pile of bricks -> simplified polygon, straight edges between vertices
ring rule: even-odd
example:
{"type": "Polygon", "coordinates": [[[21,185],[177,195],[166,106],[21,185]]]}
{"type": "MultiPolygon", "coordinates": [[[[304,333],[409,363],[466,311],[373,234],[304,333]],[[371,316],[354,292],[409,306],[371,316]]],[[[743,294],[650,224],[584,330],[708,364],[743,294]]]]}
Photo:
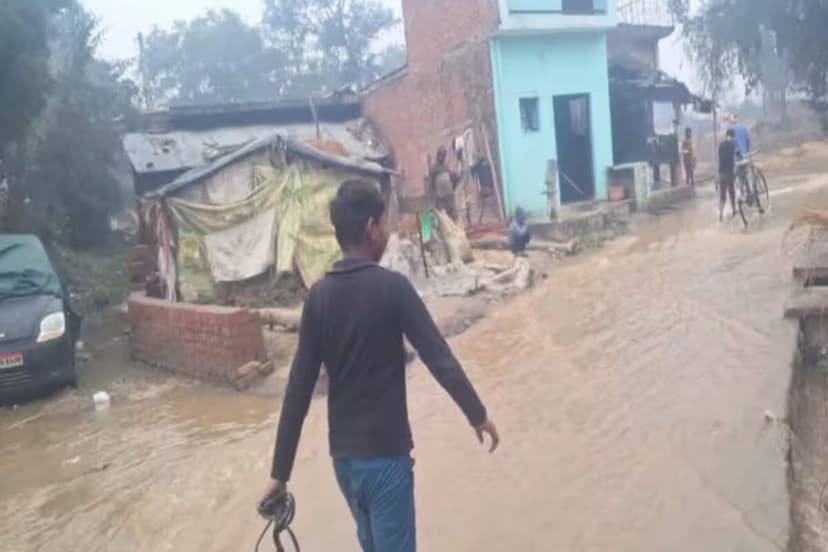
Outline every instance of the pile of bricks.
{"type": "Polygon", "coordinates": [[[268,360],[262,330],[262,324],[258,313],[246,309],[173,303],[162,300],[149,298],[142,293],[133,293],[129,301],[129,317],[131,328],[131,345],[133,358],[151,365],[195,378],[232,386],[241,389],[248,387],[273,371],[268,360]]]}

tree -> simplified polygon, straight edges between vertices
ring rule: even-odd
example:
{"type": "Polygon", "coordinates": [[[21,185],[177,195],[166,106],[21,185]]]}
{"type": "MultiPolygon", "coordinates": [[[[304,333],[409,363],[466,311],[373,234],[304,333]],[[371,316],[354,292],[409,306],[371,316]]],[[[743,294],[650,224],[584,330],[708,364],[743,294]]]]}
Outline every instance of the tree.
{"type": "Polygon", "coordinates": [[[156,27],[146,38],[141,61],[141,69],[146,79],[152,103],[174,102],[192,104],[241,102],[268,99],[279,95],[278,87],[273,84],[279,65],[273,63],[275,55],[272,51],[266,55],[262,37],[258,30],[247,25],[237,13],[226,9],[219,11],[212,10],[190,22],[178,21],[169,32],[156,27]]]}
{"type": "Polygon", "coordinates": [[[39,118],[30,128],[25,138],[11,147],[10,170],[11,225],[13,230],[36,233],[49,240],[59,240],[75,247],[87,247],[99,244],[109,235],[109,216],[120,207],[119,187],[113,172],[120,150],[120,129],[133,113],[130,102],[137,88],[122,76],[126,64],[111,64],[93,58],[99,39],[96,20],[75,3],[61,13],[55,22],[56,35],[52,45],[51,68],[54,85],[46,106],[39,118]]]}
{"type": "Polygon", "coordinates": [[[374,48],[379,37],[398,23],[392,11],[376,0],[265,0],[265,13],[264,20],[270,45],[277,51],[286,53],[292,65],[293,77],[298,84],[290,88],[307,90],[302,76],[313,76],[317,86],[332,89],[349,84],[358,85],[370,82],[382,73],[381,60],[374,48]]]}
{"type": "Polygon", "coordinates": [[[263,28],[249,27],[238,14],[230,10],[210,11],[194,20],[177,22],[170,30],[155,29],[145,38],[140,68],[146,81],[146,92],[155,104],[184,103],[227,103],[275,99],[283,97],[306,97],[316,93],[333,90],[345,85],[357,85],[369,82],[404,61],[400,46],[392,44],[379,53],[375,48],[378,38],[397,23],[392,11],[375,0],[265,0],[263,28]]]}
{"type": "Polygon", "coordinates": [[[828,19],[828,4],[823,0],[710,0],[695,11],[691,10],[689,0],[671,0],[671,6],[683,28],[692,55],[709,90],[715,94],[732,84],[734,76],[741,75],[749,90],[761,84],[773,88],[787,85],[788,78],[817,102],[824,102],[828,93],[828,41],[824,37],[824,24],[828,19]],[[791,74],[781,69],[780,65],[789,69],[791,74]]]}
{"type": "Polygon", "coordinates": [[[3,0],[0,4],[0,163],[3,157],[2,153],[6,146],[23,135],[31,122],[37,117],[44,105],[51,83],[49,67],[49,50],[48,45],[50,16],[66,4],[65,0],[3,0]]]}
{"type": "Polygon", "coordinates": [[[400,68],[406,64],[407,58],[407,52],[406,47],[402,44],[392,43],[379,52],[377,59],[377,64],[378,76],[381,76],[400,68]]]}

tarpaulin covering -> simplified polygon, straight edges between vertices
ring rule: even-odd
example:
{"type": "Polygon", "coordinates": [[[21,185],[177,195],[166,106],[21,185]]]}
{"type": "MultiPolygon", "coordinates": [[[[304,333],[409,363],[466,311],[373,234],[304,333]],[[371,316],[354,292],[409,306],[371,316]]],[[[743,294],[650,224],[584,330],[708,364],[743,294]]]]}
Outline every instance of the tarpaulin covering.
{"type": "Polygon", "coordinates": [[[18,235],[0,235],[0,299],[6,298],[48,294],[60,297],[63,293],[60,279],[53,266],[40,240],[36,236],[18,235]]]}
{"type": "Polygon", "coordinates": [[[309,160],[297,159],[283,166],[255,165],[253,193],[241,201],[219,205],[197,203],[174,197],[165,198],[167,209],[178,233],[177,265],[180,300],[188,302],[211,302],[216,299],[215,286],[216,282],[241,281],[260,275],[274,266],[278,273],[297,271],[307,287],[317,282],[341,255],[328,214],[329,205],[342,181],[353,177],[353,173],[341,168],[327,167],[309,160]]]}

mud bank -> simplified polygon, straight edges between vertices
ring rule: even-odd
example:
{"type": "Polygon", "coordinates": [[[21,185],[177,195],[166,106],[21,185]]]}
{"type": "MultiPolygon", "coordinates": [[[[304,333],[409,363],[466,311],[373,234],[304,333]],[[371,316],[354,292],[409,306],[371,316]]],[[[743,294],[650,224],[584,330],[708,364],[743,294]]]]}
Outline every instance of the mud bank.
{"type": "Polygon", "coordinates": [[[788,552],[814,552],[828,550],[828,454],[828,351],[828,318],[824,316],[803,316],[800,320],[799,350],[794,360],[787,415],[790,432],[789,438],[788,481],[791,504],[791,529],[788,552]]]}

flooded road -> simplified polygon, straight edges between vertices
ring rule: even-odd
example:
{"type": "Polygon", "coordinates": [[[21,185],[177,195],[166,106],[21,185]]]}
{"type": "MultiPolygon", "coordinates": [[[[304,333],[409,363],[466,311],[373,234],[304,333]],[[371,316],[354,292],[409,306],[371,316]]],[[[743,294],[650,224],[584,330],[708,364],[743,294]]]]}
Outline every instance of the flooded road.
{"type": "MultiPolygon", "coordinates": [[[[412,366],[410,388],[411,419],[415,435],[420,550],[437,551],[539,550],[641,552],[719,550],[752,552],[783,549],[787,541],[788,503],[785,476],[786,443],[783,432],[765,420],[765,411],[783,415],[797,328],[781,319],[782,305],[790,290],[790,261],[782,247],[785,227],[796,208],[828,206],[828,178],[778,181],[773,214],[767,223],[744,234],[737,225],[717,225],[711,189],[689,208],[649,220],[601,250],[550,271],[549,280],[505,305],[452,342],[500,428],[504,441],[496,456],[484,454],[456,408],[419,365],[412,366]]],[[[262,527],[252,508],[268,475],[278,401],[226,393],[160,376],[127,374],[105,381],[114,396],[111,411],[97,415],[91,411],[91,395],[104,377],[97,373],[79,392],[0,414],[0,533],[5,551],[251,551],[262,527]]],[[[357,551],[352,523],[337,489],[327,452],[324,402],[316,401],[306,424],[292,486],[300,505],[296,528],[306,551],[357,551]]]]}

